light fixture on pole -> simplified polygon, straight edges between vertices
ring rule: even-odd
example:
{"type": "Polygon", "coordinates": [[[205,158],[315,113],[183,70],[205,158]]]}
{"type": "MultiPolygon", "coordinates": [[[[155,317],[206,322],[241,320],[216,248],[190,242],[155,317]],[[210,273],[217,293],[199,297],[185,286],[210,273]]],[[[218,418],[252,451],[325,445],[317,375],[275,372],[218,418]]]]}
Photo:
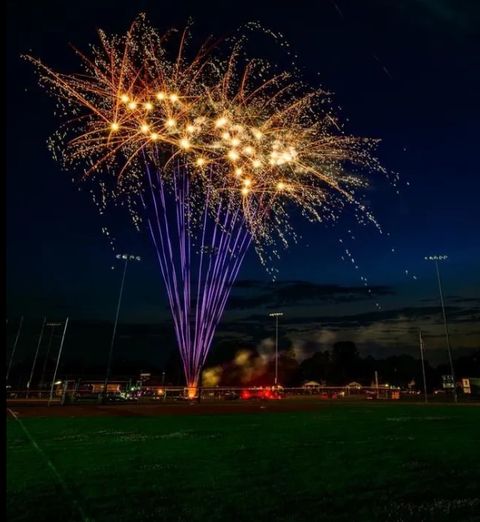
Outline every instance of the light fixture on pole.
{"type": "Polygon", "coordinates": [[[276,387],[278,384],[278,318],[284,315],[283,313],[279,312],[275,312],[269,314],[270,317],[274,317],[275,319],[276,334],[275,347],[275,378],[274,383],[276,387]]]}
{"type": "Polygon", "coordinates": [[[435,265],[438,284],[443,317],[446,340],[449,359],[451,374],[453,381],[453,393],[455,403],[458,400],[456,386],[456,381],[454,369],[449,335],[448,326],[443,294],[442,286],[439,267],[438,262],[446,260],[449,257],[446,255],[433,255],[431,256],[426,256],[425,260],[429,261],[433,261],[435,265]]]}
{"type": "Polygon", "coordinates": [[[114,345],[117,327],[123,292],[125,281],[126,273],[129,261],[141,261],[141,257],[139,256],[128,254],[117,254],[116,258],[120,260],[124,260],[124,267],[121,282],[119,296],[118,298],[116,312],[114,325],[109,351],[108,357],[106,374],[103,389],[103,395],[105,395],[107,390],[108,381],[110,377],[111,369],[111,365],[114,345]]]}

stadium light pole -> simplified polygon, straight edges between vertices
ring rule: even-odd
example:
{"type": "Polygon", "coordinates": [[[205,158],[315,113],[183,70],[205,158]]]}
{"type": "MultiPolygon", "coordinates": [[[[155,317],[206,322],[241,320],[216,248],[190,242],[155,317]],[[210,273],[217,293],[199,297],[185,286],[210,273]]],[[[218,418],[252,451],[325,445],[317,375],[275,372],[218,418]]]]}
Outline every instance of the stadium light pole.
{"type": "Polygon", "coordinates": [[[11,354],[7,370],[6,377],[6,383],[8,383],[8,381],[14,356],[17,346],[21,331],[24,319],[24,318],[25,317],[21,316],[19,325],[14,343],[11,354]]]}
{"type": "Polygon", "coordinates": [[[141,261],[141,257],[129,254],[117,254],[115,258],[124,260],[124,267],[121,282],[115,317],[114,326],[112,334],[108,356],[107,366],[105,379],[103,389],[103,395],[106,395],[107,387],[110,376],[111,370],[111,366],[113,351],[115,340],[119,316],[125,281],[127,269],[129,261],[141,261]]]}
{"type": "Polygon", "coordinates": [[[39,351],[43,337],[43,335],[47,319],[45,316],[43,319],[42,326],[40,332],[39,338],[36,349],[34,357],[30,374],[29,379],[27,383],[27,389],[26,398],[28,398],[29,394],[30,387],[33,377],[39,351]]]}
{"type": "Polygon", "coordinates": [[[51,400],[52,401],[55,382],[61,356],[63,348],[65,337],[65,336],[69,321],[69,317],[67,317],[65,322],[61,341],[57,357],[56,365],[52,380],[49,399],[48,404],[49,407],[50,405],[51,400]]]}
{"type": "Polygon", "coordinates": [[[62,325],[62,323],[46,323],[46,327],[51,327],[50,335],[44,362],[42,370],[41,377],[39,383],[39,388],[42,389],[45,383],[45,378],[46,368],[48,363],[48,359],[52,345],[55,330],[57,327],[62,325]]]}
{"type": "Polygon", "coordinates": [[[278,382],[278,318],[284,315],[282,312],[275,312],[269,314],[270,317],[274,317],[275,319],[276,336],[275,345],[275,376],[274,385],[277,386],[278,382]]]}
{"type": "Polygon", "coordinates": [[[422,373],[423,377],[424,397],[425,403],[429,402],[428,401],[427,391],[426,378],[425,366],[424,359],[424,344],[423,339],[422,332],[420,329],[419,331],[420,353],[421,357],[422,373]]]}
{"type": "Polygon", "coordinates": [[[452,377],[453,381],[453,387],[454,401],[457,402],[458,400],[456,386],[456,381],[454,369],[449,335],[447,317],[445,308],[444,299],[441,280],[439,267],[438,262],[446,260],[449,257],[446,255],[434,255],[430,256],[426,256],[425,260],[434,262],[435,266],[439,290],[443,319],[448,353],[451,372],[452,377]]]}

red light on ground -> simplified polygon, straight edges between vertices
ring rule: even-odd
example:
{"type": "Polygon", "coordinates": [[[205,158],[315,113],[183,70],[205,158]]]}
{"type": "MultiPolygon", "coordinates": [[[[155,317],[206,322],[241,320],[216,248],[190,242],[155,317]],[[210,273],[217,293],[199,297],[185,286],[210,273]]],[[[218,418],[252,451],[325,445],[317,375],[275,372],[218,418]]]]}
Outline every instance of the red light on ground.
{"type": "Polygon", "coordinates": [[[275,391],[268,389],[256,389],[252,390],[243,390],[240,394],[240,398],[244,400],[256,399],[265,400],[277,400],[282,398],[281,394],[275,391]]]}

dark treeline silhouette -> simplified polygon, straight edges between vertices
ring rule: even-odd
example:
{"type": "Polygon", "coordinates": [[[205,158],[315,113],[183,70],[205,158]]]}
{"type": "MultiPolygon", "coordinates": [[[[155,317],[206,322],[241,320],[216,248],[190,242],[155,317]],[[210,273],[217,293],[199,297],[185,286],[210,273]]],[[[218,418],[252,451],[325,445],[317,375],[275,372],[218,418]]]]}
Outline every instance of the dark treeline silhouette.
{"type": "MultiPolygon", "coordinates": [[[[405,388],[410,386],[420,390],[423,386],[421,360],[406,354],[397,355],[377,360],[372,356],[361,357],[354,342],[336,342],[330,350],[318,351],[299,362],[292,349],[279,352],[278,364],[279,382],[286,386],[299,386],[308,381],[315,381],[323,385],[340,386],[354,381],[366,386],[373,385],[376,371],[380,384],[389,384],[405,388]]],[[[270,357],[262,357],[255,348],[233,351],[231,346],[225,345],[222,349],[218,349],[207,365],[217,378],[217,384],[229,386],[242,385],[267,385],[273,383],[275,361],[270,357]]],[[[464,377],[480,377],[480,350],[454,360],[454,365],[457,379],[464,377]]],[[[426,359],[425,369],[428,391],[442,387],[442,375],[450,375],[450,368],[445,363],[433,368],[426,359]]]]}
{"type": "MultiPolygon", "coordinates": [[[[315,381],[323,385],[340,386],[355,381],[365,386],[372,385],[376,371],[380,384],[386,383],[404,388],[413,383],[416,389],[423,389],[422,370],[420,360],[407,354],[396,355],[378,360],[371,355],[361,357],[354,342],[344,341],[333,344],[331,349],[316,352],[302,360],[297,357],[292,347],[279,352],[278,364],[279,382],[286,386],[300,386],[308,381],[315,381]]],[[[271,385],[274,381],[275,362],[271,352],[262,355],[254,344],[238,349],[238,343],[230,340],[217,343],[207,361],[206,370],[213,370],[214,380],[206,380],[204,385],[213,384],[229,386],[248,386],[271,385]]],[[[165,384],[170,385],[184,385],[182,365],[178,350],[172,349],[155,365],[147,358],[127,356],[128,350],[121,351],[118,346],[112,369],[112,376],[135,379],[143,370],[160,377],[165,372],[165,384]]],[[[62,359],[57,376],[58,379],[104,379],[107,362],[95,360],[86,355],[82,357],[71,355],[62,359]]],[[[50,386],[54,370],[57,352],[52,350],[47,360],[40,354],[31,386],[34,390],[42,381],[44,386],[50,386]]],[[[454,362],[456,377],[480,377],[480,349],[468,355],[456,358],[454,362]]],[[[33,354],[14,362],[8,384],[17,388],[25,387],[30,374],[33,354]]],[[[449,364],[430,365],[427,358],[425,365],[428,391],[442,387],[442,375],[450,374],[449,364]]],[[[123,343],[120,337],[118,345],[123,343]]]]}
{"type": "MultiPolygon", "coordinates": [[[[377,372],[380,383],[387,383],[404,388],[414,381],[416,388],[420,389],[423,385],[422,369],[420,360],[407,354],[396,355],[381,359],[376,359],[372,356],[360,357],[354,342],[339,342],[334,344],[331,351],[317,352],[300,363],[296,375],[292,375],[292,384],[308,380],[320,381],[332,385],[344,385],[354,381],[367,386],[373,384],[375,372],[377,372]]],[[[454,361],[455,372],[457,378],[468,377],[480,377],[480,350],[468,356],[460,357],[454,361]]],[[[425,369],[428,390],[441,387],[442,381],[442,375],[450,374],[450,367],[445,363],[433,368],[426,359],[425,369]]]]}
{"type": "MultiPolygon", "coordinates": [[[[302,380],[310,380],[321,381],[331,385],[344,385],[354,381],[367,386],[371,385],[374,380],[375,371],[378,375],[379,382],[392,384],[397,386],[406,387],[413,381],[420,387],[422,383],[422,370],[420,360],[406,354],[392,356],[384,359],[376,359],[370,355],[362,358],[359,354],[355,344],[351,342],[340,342],[334,344],[331,351],[317,352],[311,357],[302,361],[299,366],[298,377],[302,380]]],[[[441,374],[425,360],[425,366],[427,382],[432,386],[437,387],[441,382],[441,374]]]]}

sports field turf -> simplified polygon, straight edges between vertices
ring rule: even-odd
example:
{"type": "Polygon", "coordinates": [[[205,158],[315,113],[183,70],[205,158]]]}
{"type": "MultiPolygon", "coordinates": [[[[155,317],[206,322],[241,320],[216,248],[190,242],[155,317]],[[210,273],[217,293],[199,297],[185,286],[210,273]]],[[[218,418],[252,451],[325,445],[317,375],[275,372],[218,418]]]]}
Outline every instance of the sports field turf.
{"type": "Polygon", "coordinates": [[[480,521],[480,406],[361,403],[357,405],[321,403],[316,411],[246,413],[214,415],[169,415],[149,417],[107,416],[67,418],[19,418],[32,438],[30,440],[19,422],[9,417],[7,423],[7,504],[9,521],[157,521],[175,522],[222,521],[376,521],[389,522],[412,521],[480,521]]]}

